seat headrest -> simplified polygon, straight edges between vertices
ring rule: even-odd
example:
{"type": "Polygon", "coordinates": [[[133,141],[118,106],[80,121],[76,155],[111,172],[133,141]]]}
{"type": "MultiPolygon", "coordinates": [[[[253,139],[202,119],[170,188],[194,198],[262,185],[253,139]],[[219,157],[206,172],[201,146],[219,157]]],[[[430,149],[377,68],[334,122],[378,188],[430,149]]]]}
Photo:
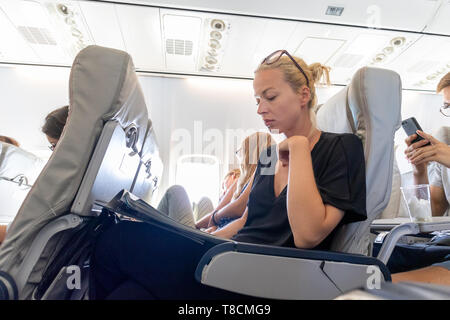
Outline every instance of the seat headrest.
{"type": "Polygon", "coordinates": [[[394,155],[394,136],[401,123],[400,109],[401,105],[401,83],[400,76],[394,71],[377,68],[365,67],[358,70],[353,77],[351,83],[344,88],[318,109],[316,119],[317,125],[321,130],[339,133],[353,133],[360,137],[363,143],[366,165],[366,191],[367,197],[366,206],[368,218],[364,221],[346,225],[339,230],[334,240],[332,250],[359,253],[365,253],[368,246],[368,229],[372,221],[378,217],[389,202],[392,182],[392,170],[394,155]]]}

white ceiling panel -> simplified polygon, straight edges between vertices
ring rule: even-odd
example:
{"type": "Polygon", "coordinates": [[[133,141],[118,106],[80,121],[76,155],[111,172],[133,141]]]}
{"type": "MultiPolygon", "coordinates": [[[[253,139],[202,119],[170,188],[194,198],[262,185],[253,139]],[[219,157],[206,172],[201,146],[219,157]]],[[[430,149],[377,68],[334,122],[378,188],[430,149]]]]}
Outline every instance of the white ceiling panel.
{"type": "MultiPolygon", "coordinates": [[[[16,1],[4,1],[0,4],[4,11],[4,13],[11,22],[16,30],[14,34],[18,32],[21,37],[26,41],[39,58],[39,62],[59,64],[63,64],[70,59],[63,50],[60,45],[58,35],[54,27],[51,23],[50,17],[41,3],[34,1],[28,1],[18,0],[16,1]]],[[[23,61],[23,58],[18,59],[23,61]]]]}
{"type": "Polygon", "coordinates": [[[3,3],[0,3],[0,59],[4,61],[18,62],[39,63],[39,58],[28,43],[26,41],[19,33],[9,18],[4,12],[2,8],[3,3]]]}
{"type": "MultiPolygon", "coordinates": [[[[77,2],[65,0],[60,1],[17,0],[13,1],[0,0],[0,4],[5,14],[13,26],[15,31],[10,30],[7,34],[18,34],[34,52],[38,57],[38,61],[32,61],[33,63],[65,65],[70,64],[77,53],[87,45],[92,44],[92,40],[88,31],[83,17],[79,10],[77,2]]],[[[18,54],[13,60],[28,62],[26,50],[24,54],[18,54]]],[[[6,38],[2,36],[2,41],[6,38]]]]}
{"type": "Polygon", "coordinates": [[[79,4],[81,11],[89,27],[89,30],[93,38],[95,44],[98,45],[123,50],[125,49],[120,27],[116,12],[116,7],[112,4],[87,1],[80,1],[79,4]]]}
{"type": "Polygon", "coordinates": [[[322,64],[326,64],[331,57],[335,55],[338,51],[346,42],[346,40],[340,39],[321,38],[311,37],[306,37],[300,44],[296,51],[293,53],[297,56],[308,61],[313,60],[322,64]]]}
{"type": "Polygon", "coordinates": [[[438,82],[443,75],[450,71],[450,38],[446,37],[428,36],[423,36],[412,45],[387,67],[396,71],[401,74],[404,88],[428,90],[435,90],[438,82]]]}
{"type": "Polygon", "coordinates": [[[198,53],[200,47],[200,43],[202,27],[202,18],[191,15],[185,12],[173,12],[165,10],[161,10],[161,18],[164,52],[166,64],[166,68],[171,71],[188,72],[195,72],[197,67],[198,53]]]}
{"type": "Polygon", "coordinates": [[[134,63],[137,68],[157,70],[164,70],[165,64],[163,53],[162,36],[160,21],[159,9],[150,7],[142,7],[126,5],[116,5],[116,11],[125,44],[125,49],[133,58],[134,63]]]}
{"type": "MultiPolygon", "coordinates": [[[[439,0],[343,0],[339,1],[321,0],[282,0],[261,2],[261,0],[207,0],[121,0],[115,0],[121,2],[157,5],[179,8],[193,9],[240,14],[255,15],[269,17],[293,19],[355,25],[407,30],[412,31],[421,31],[433,17],[439,5],[439,0]],[[326,15],[328,6],[335,6],[344,8],[341,16],[326,15]]],[[[446,34],[450,34],[450,29],[441,30],[446,34]]]]}
{"type": "Polygon", "coordinates": [[[436,16],[431,19],[430,20],[428,26],[425,30],[426,32],[438,34],[444,34],[449,35],[450,31],[450,1],[448,0],[442,0],[442,4],[436,16]]]}
{"type": "Polygon", "coordinates": [[[255,69],[255,65],[254,56],[259,44],[267,40],[263,37],[267,22],[265,19],[253,18],[245,18],[236,16],[231,18],[227,16],[227,18],[230,23],[230,33],[226,51],[224,55],[222,72],[225,74],[248,77],[253,77],[253,73],[255,69]]]}
{"type": "Polygon", "coordinates": [[[259,63],[267,56],[271,53],[277,50],[286,48],[292,35],[296,28],[298,23],[297,22],[277,20],[265,19],[266,21],[265,26],[261,40],[258,44],[252,62],[252,70],[255,70],[259,63]]]}
{"type": "Polygon", "coordinates": [[[395,70],[401,75],[405,88],[433,90],[442,73],[449,71],[450,37],[429,34],[361,27],[367,26],[420,31],[426,26],[425,32],[450,34],[450,0],[371,0],[331,2],[323,0],[311,1],[281,1],[264,3],[255,0],[203,1],[136,1],[150,6],[81,0],[0,0],[0,24],[0,62],[12,62],[71,65],[73,57],[81,48],[91,43],[127,51],[132,57],[137,69],[148,72],[208,75],[223,77],[235,77],[252,78],[254,70],[264,57],[278,49],[286,49],[292,54],[302,57],[308,64],[320,62],[331,67],[331,81],[335,84],[347,84],[357,69],[367,65],[395,70]],[[325,16],[328,5],[344,8],[341,16],[325,16]],[[75,41],[80,35],[69,27],[75,25],[81,35],[82,45],[75,41]],[[297,21],[302,19],[313,21],[325,21],[325,23],[297,21]],[[175,7],[197,9],[193,10],[172,9],[175,7]]]}

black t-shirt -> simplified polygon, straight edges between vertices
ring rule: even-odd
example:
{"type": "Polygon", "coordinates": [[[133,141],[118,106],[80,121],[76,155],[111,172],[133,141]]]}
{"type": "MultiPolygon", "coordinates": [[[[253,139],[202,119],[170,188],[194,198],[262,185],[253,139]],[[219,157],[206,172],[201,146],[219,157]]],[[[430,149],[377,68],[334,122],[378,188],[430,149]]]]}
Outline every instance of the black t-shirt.
{"type": "MultiPolygon", "coordinates": [[[[320,138],[311,152],[312,163],[316,184],[324,204],[328,204],[344,211],[344,216],[336,228],[314,249],[329,250],[334,233],[341,225],[366,219],[366,195],[364,151],[361,141],[355,134],[339,134],[322,132],[320,138]]],[[[295,247],[287,213],[287,186],[276,198],[274,192],[274,181],[275,165],[278,158],[276,146],[272,146],[261,154],[249,198],[248,204],[248,216],[245,226],[231,239],[236,241],[281,246],[295,247]]]]}

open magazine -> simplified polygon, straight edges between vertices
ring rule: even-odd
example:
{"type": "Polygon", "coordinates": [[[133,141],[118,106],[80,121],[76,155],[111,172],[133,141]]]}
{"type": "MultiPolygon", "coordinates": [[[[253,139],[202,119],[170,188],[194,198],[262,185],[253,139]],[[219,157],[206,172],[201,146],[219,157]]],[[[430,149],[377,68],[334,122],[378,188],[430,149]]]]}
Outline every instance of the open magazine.
{"type": "Polygon", "coordinates": [[[227,240],[182,224],[166,215],[126,190],[122,190],[110,201],[107,203],[95,203],[98,205],[108,210],[127,217],[139,220],[146,223],[175,232],[183,236],[191,239],[195,241],[203,242],[207,241],[211,243],[222,243],[227,240]]]}

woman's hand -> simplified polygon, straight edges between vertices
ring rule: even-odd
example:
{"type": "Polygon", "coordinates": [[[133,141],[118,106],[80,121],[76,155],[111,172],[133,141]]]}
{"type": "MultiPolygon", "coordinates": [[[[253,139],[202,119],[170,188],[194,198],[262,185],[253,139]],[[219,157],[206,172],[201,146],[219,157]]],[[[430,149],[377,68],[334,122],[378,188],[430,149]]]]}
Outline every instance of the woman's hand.
{"type": "Polygon", "coordinates": [[[307,138],[303,136],[293,136],[291,137],[286,139],[277,145],[278,153],[278,157],[283,167],[288,166],[289,164],[289,159],[290,151],[294,148],[304,146],[309,146],[309,143],[307,138]]]}
{"type": "Polygon", "coordinates": [[[196,223],[195,226],[198,229],[207,228],[209,226],[210,220],[212,213],[208,213],[210,214],[207,214],[196,223]]]}
{"type": "Polygon", "coordinates": [[[212,233],[217,230],[217,226],[212,226],[214,227],[210,227],[204,230],[204,232],[211,233],[212,233]]]}
{"type": "Polygon", "coordinates": [[[417,135],[413,135],[407,138],[405,141],[409,147],[404,151],[408,159],[418,172],[425,172],[427,164],[431,161],[435,161],[440,163],[448,168],[450,167],[450,147],[446,144],[441,142],[430,135],[418,130],[417,133],[425,139],[412,144],[410,143],[414,140],[417,135]],[[428,142],[432,143],[429,146],[425,146],[428,142]]]}

